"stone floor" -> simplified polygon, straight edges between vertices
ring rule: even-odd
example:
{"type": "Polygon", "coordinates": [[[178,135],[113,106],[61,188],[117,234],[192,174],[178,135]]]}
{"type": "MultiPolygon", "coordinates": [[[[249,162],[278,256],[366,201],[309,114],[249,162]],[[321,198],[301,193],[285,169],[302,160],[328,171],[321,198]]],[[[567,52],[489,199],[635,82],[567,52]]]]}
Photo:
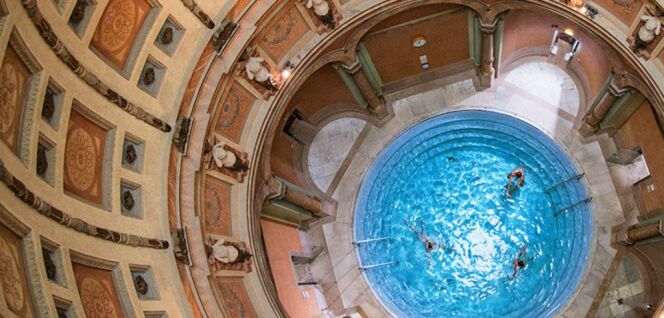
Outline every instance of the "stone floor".
{"type": "Polygon", "coordinates": [[[634,263],[627,257],[623,257],[615,272],[608,289],[595,317],[599,318],[610,317],[624,317],[628,318],[637,317],[637,313],[635,309],[628,304],[641,304],[644,300],[644,292],[642,279],[638,269],[634,263]],[[620,299],[624,300],[624,304],[619,304],[618,301],[620,299]]]}
{"type": "Polygon", "coordinates": [[[343,161],[366,123],[364,120],[353,118],[343,118],[332,122],[327,125],[317,133],[309,149],[308,158],[308,166],[311,178],[321,191],[326,192],[331,183],[338,171],[343,161]]]}
{"type": "Polygon", "coordinates": [[[333,197],[338,203],[336,220],[311,231],[316,233],[317,240],[323,240],[328,247],[314,272],[320,274],[321,287],[330,311],[338,314],[345,308],[360,306],[371,317],[385,317],[390,316],[372,292],[361,272],[357,269],[358,263],[355,251],[351,243],[353,239],[352,226],[355,201],[360,184],[369,165],[395,135],[422,120],[449,111],[465,109],[488,109],[510,114],[531,123],[558,141],[586,174],[585,181],[593,198],[593,211],[602,210],[602,214],[594,213],[594,225],[592,245],[587,266],[581,284],[559,317],[584,317],[608,269],[616,252],[609,245],[610,227],[624,221],[620,204],[606,163],[598,142],[586,143],[573,128],[578,110],[578,94],[572,80],[563,72],[544,62],[535,62],[522,65],[497,80],[493,88],[477,92],[471,80],[465,80],[391,102],[395,117],[381,128],[370,126],[353,145],[364,123],[354,119],[338,120],[325,127],[317,136],[309,152],[309,168],[312,178],[324,192],[333,178],[338,185],[331,189],[333,197]],[[345,161],[344,168],[334,172],[345,161]]]}

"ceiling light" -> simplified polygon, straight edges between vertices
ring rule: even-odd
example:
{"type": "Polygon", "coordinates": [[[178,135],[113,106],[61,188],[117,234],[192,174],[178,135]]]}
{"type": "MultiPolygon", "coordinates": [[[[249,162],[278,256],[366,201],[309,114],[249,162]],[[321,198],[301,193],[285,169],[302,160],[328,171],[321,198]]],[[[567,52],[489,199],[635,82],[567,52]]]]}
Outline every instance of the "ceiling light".
{"type": "Polygon", "coordinates": [[[572,36],[574,36],[574,31],[570,28],[566,28],[564,31],[565,34],[572,36]]]}

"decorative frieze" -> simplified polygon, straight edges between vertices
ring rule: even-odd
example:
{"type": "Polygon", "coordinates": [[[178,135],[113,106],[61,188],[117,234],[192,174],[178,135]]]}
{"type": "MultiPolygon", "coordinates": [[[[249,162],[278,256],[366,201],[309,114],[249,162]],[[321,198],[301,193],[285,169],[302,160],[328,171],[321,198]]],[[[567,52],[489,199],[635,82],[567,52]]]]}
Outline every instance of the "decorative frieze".
{"type": "Polygon", "coordinates": [[[48,203],[44,201],[33,192],[28,189],[22,182],[12,175],[6,170],[2,161],[0,161],[0,178],[5,185],[13,192],[15,196],[41,214],[67,227],[82,233],[102,239],[121,244],[140,247],[144,247],[158,249],[168,249],[169,243],[165,240],[153,239],[135,235],[123,233],[92,225],[81,219],[73,217],[66,213],[52,206],[48,203]]]}
{"type": "Polygon", "coordinates": [[[147,112],[141,107],[132,103],[111,88],[106,84],[100,81],[98,77],[83,66],[80,63],[63,44],[52,30],[50,25],[43,17],[38,9],[36,0],[22,0],[22,4],[42,37],[58,57],[65,64],[86,83],[109,101],[138,119],[143,121],[156,128],[165,132],[170,132],[172,127],[160,119],[147,112]]]}

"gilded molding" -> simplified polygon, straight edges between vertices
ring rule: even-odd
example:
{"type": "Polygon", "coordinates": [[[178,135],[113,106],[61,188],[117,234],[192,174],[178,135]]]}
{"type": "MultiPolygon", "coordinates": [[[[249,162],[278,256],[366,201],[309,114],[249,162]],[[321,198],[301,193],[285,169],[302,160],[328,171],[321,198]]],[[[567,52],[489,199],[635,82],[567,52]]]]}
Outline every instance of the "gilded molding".
{"type": "Polygon", "coordinates": [[[23,183],[6,170],[2,161],[0,161],[0,175],[1,179],[14,194],[18,198],[41,214],[65,226],[82,233],[102,239],[121,244],[138,247],[144,247],[158,249],[167,249],[169,245],[168,241],[148,238],[114,231],[92,225],[78,218],[73,217],[44,201],[34,193],[27,188],[23,183]]]}
{"type": "Polygon", "coordinates": [[[171,132],[171,126],[160,119],[147,112],[141,107],[130,102],[117,92],[113,90],[107,85],[99,80],[97,76],[86,69],[70,52],[63,44],[52,30],[50,24],[44,19],[37,6],[37,0],[20,0],[23,6],[36,27],[41,36],[61,61],[67,65],[76,75],[110,102],[137,118],[162,131],[167,132],[171,132]]]}
{"type": "Polygon", "coordinates": [[[211,19],[208,14],[203,11],[194,0],[181,0],[182,3],[205,25],[210,29],[213,29],[215,26],[215,24],[211,19]]]}

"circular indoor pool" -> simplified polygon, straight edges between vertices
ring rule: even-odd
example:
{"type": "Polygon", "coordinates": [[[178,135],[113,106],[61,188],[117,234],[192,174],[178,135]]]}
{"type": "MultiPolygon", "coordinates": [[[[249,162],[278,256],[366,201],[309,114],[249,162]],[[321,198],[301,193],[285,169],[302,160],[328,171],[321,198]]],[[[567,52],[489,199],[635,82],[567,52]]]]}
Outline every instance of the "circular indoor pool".
{"type": "Polygon", "coordinates": [[[566,304],[579,282],[586,264],[592,228],[590,206],[581,176],[573,163],[554,141],[538,129],[519,119],[500,113],[485,111],[458,111],[431,118],[408,129],[393,140],[374,161],[362,184],[356,205],[354,233],[360,265],[373,291],[388,310],[397,317],[551,317],[566,304]],[[507,176],[514,168],[525,167],[525,184],[510,195],[505,195],[507,176]],[[422,225],[429,240],[440,244],[427,253],[425,245],[415,232],[422,234],[422,225]],[[526,265],[514,271],[514,261],[525,246],[525,256],[518,256],[526,265]]]}

